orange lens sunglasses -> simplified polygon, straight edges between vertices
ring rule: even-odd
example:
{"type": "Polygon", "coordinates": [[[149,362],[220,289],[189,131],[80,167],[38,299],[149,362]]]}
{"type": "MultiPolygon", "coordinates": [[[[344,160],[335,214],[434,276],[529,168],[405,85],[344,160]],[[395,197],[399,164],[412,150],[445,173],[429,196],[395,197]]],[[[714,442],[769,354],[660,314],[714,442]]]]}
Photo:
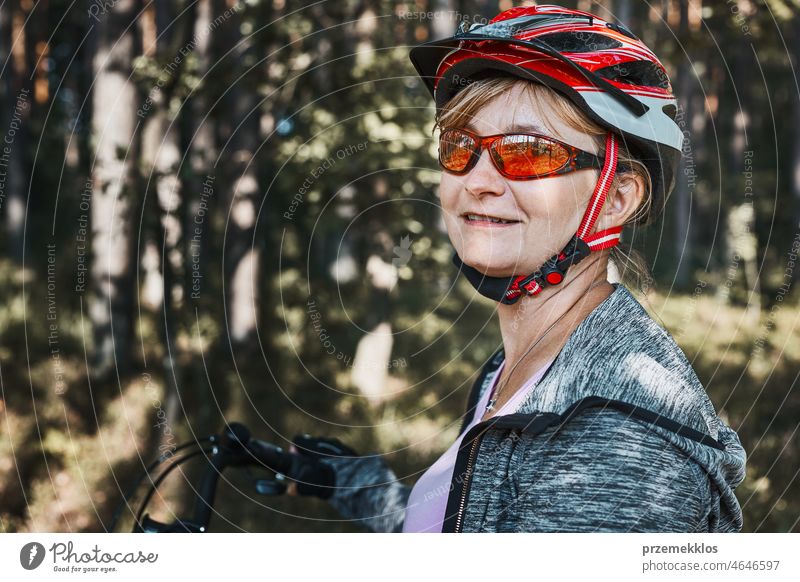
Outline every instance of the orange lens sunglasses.
{"type": "Polygon", "coordinates": [[[441,133],[439,143],[439,163],[444,170],[459,175],[469,172],[476,164],[485,148],[489,151],[491,160],[500,174],[512,180],[529,180],[548,177],[587,168],[602,169],[603,159],[595,155],[547,136],[532,133],[516,134],[503,134],[481,137],[465,129],[447,129],[441,133]]]}

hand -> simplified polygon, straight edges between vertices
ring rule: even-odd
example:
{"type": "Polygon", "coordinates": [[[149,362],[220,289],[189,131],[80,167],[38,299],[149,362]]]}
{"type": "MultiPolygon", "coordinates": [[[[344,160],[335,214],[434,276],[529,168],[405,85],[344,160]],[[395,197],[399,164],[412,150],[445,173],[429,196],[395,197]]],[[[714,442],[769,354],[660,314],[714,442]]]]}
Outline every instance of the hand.
{"type": "Polygon", "coordinates": [[[288,448],[292,458],[292,467],[286,476],[289,478],[286,491],[286,495],[316,496],[327,500],[333,493],[335,486],[335,470],[330,464],[323,462],[326,458],[346,456],[357,456],[356,452],[342,443],[337,439],[318,437],[312,437],[308,435],[299,435],[294,438],[293,444],[288,448]]]}

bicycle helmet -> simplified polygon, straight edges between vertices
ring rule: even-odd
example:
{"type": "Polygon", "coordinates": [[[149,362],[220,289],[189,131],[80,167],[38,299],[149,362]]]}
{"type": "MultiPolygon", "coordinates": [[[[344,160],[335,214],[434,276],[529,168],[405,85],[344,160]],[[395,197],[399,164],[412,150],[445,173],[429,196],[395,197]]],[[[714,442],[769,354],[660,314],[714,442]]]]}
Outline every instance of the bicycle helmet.
{"type": "Polygon", "coordinates": [[[489,277],[464,264],[456,254],[453,261],[483,295],[504,303],[514,303],[525,294],[536,295],[546,286],[561,283],[570,265],[577,263],[591,252],[618,245],[621,227],[590,233],[602,207],[616,169],[617,140],[621,139],[628,151],[646,166],[652,179],[652,216],[659,215],[673,186],[684,135],[675,120],[677,105],[667,73],[657,57],[623,24],[608,22],[589,13],[551,5],[514,8],[502,12],[486,24],[461,25],[453,37],[421,44],[410,51],[411,61],[434,98],[437,110],[441,110],[454,95],[469,82],[494,75],[511,75],[544,84],[565,96],[592,120],[607,130],[605,163],[578,231],[562,252],[552,257],[537,271],[527,276],[489,277]]]}

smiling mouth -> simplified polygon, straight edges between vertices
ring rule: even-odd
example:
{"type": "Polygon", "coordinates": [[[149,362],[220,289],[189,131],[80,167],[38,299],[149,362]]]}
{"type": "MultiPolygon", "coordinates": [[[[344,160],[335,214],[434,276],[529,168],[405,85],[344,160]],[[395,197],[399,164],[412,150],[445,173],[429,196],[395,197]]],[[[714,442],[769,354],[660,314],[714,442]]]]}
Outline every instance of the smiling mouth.
{"type": "Polygon", "coordinates": [[[477,223],[508,224],[515,224],[520,221],[514,220],[510,220],[486,215],[470,213],[462,214],[462,218],[468,223],[477,223]]]}

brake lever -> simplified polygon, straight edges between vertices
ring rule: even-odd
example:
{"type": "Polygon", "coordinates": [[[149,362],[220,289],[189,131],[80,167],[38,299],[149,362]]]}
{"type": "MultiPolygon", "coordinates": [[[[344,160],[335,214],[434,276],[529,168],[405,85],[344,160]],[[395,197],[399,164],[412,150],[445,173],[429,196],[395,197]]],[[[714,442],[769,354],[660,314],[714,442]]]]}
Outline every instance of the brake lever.
{"type": "Polygon", "coordinates": [[[253,485],[257,493],[266,496],[276,496],[283,495],[286,491],[288,487],[285,476],[281,473],[276,473],[274,479],[265,479],[256,477],[253,473],[249,466],[244,469],[249,478],[250,477],[253,485]]]}
{"type": "Polygon", "coordinates": [[[257,492],[262,495],[267,496],[276,496],[285,494],[287,489],[287,485],[282,474],[278,474],[275,479],[262,479],[256,480],[254,484],[257,492]]]}

